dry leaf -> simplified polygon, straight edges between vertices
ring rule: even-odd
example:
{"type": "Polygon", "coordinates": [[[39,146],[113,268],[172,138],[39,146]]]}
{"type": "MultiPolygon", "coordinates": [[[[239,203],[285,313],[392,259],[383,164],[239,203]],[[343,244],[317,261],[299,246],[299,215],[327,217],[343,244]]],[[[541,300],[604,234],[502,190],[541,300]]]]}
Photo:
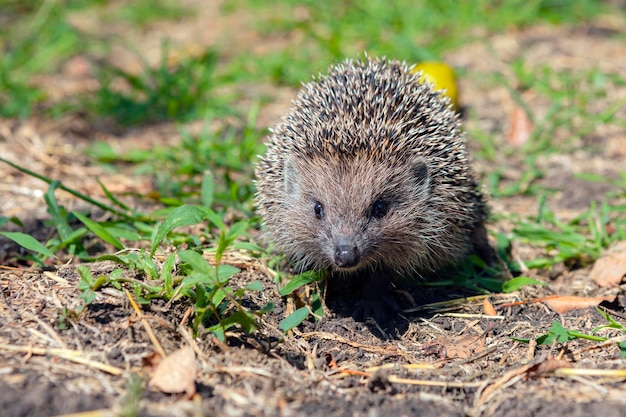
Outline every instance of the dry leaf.
{"type": "Polygon", "coordinates": [[[483,302],[483,308],[486,315],[491,316],[496,316],[497,314],[495,308],[488,298],[485,298],[483,302]]]}
{"type": "Polygon", "coordinates": [[[585,297],[573,296],[558,296],[545,299],[543,302],[553,311],[560,314],[566,313],[571,310],[592,307],[597,305],[604,301],[613,302],[616,296],[585,297]]]}
{"type": "Polygon", "coordinates": [[[332,369],[338,369],[339,367],[335,360],[335,358],[329,353],[328,352],[325,356],[326,363],[329,368],[332,369]]]}
{"type": "Polygon", "coordinates": [[[534,127],[526,112],[520,106],[516,106],[514,109],[510,120],[509,129],[506,137],[507,143],[515,147],[520,147],[528,141],[534,127]]]}
{"type": "Polygon", "coordinates": [[[196,369],[195,356],[192,348],[188,346],[180,349],[163,359],[157,366],[150,380],[149,385],[154,389],[166,393],[186,393],[189,398],[195,394],[195,383],[196,369]]]}
{"type": "Polygon", "coordinates": [[[446,344],[447,358],[457,358],[464,359],[483,350],[484,348],[484,338],[480,336],[470,335],[464,335],[453,339],[452,341],[446,344]]]}
{"type": "Polygon", "coordinates": [[[562,368],[566,368],[572,366],[570,362],[564,359],[560,359],[550,358],[532,366],[527,372],[527,377],[530,378],[542,376],[542,375],[553,372],[558,369],[562,368]]]}
{"type": "Polygon", "coordinates": [[[607,250],[607,252],[595,262],[590,273],[590,278],[602,287],[613,287],[618,286],[626,274],[626,241],[621,241],[616,244],[607,250]]]}

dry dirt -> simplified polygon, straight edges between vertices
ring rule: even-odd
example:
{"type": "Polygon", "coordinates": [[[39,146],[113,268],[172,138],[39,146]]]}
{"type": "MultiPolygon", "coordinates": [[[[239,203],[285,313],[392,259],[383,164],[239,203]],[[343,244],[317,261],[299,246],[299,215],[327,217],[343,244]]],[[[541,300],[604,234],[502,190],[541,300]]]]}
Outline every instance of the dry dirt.
{"type": "MultiPolygon", "coordinates": [[[[277,324],[293,306],[279,296],[270,275],[260,261],[233,253],[226,259],[243,269],[235,281],[262,280],[266,289],[245,301],[259,307],[272,299],[278,307],[262,321],[263,336],[233,334],[226,345],[208,336],[193,338],[187,326],[189,304],[153,305],[138,316],[125,293],[111,288],[101,291],[80,318],[66,319],[67,330],[58,327],[65,310],[79,306],[75,263],[46,270],[0,267],[0,406],[2,416],[48,416],[94,410],[89,416],[121,415],[139,394],[140,416],[481,416],[624,415],[626,377],[569,375],[563,369],[626,369],[626,363],[615,343],[598,343],[581,340],[546,346],[516,342],[546,334],[554,320],[586,334],[607,321],[592,307],[557,314],[537,299],[553,295],[610,296],[616,301],[603,304],[618,322],[625,324],[626,285],[602,289],[589,279],[590,266],[559,265],[550,270],[528,272],[548,285],[507,295],[489,296],[497,314],[487,316],[483,297],[462,299],[472,294],[461,289],[409,287],[397,294],[403,313],[385,322],[356,322],[350,315],[350,294],[330,300],[332,311],[319,322],[307,322],[284,337],[277,324]],[[183,346],[192,346],[195,360],[181,371],[196,378],[188,393],[168,394],[145,387],[159,351],[155,339],[169,356],[183,346]],[[411,308],[443,300],[455,300],[436,309],[411,308]],[[155,332],[151,339],[145,323],[155,332]]],[[[450,63],[475,75],[461,80],[462,104],[477,115],[466,123],[469,128],[495,132],[503,144],[515,103],[505,88],[482,89],[480,74],[498,71],[509,77],[509,63],[521,56],[531,65],[576,70],[595,68],[626,76],[626,45],[614,36],[626,37],[626,21],[608,16],[591,24],[565,28],[542,26],[492,36],[446,56],[450,63]]],[[[78,117],[60,120],[0,120],[0,155],[96,197],[101,197],[95,179],[127,191],[145,192],[150,189],[150,179],[124,174],[113,174],[91,163],[80,151],[95,138],[107,140],[116,148],[150,147],[156,143],[176,143],[180,135],[174,126],[161,125],[110,133],[86,124],[78,117]]],[[[571,154],[548,154],[535,161],[546,173],[540,183],[558,190],[550,201],[551,208],[565,220],[579,214],[607,192],[606,187],[573,178],[576,172],[594,172],[615,178],[626,162],[626,128],[596,126],[587,139],[573,145],[571,154]]],[[[0,214],[21,217],[36,236],[46,240],[45,184],[0,164],[0,214]]],[[[134,42],[154,47],[155,34],[177,33],[175,42],[206,45],[228,39],[232,47],[245,48],[253,33],[216,36],[188,22],[153,28],[152,32],[131,35],[134,42]]],[[[493,199],[494,213],[536,214],[536,196],[493,199]]],[[[276,91],[276,101],[263,111],[259,124],[268,126],[285,110],[296,91],[276,91]]],[[[222,17],[209,6],[203,12],[225,34],[238,16],[222,17]]],[[[550,104],[540,96],[523,97],[540,118],[546,114],[550,104]]],[[[522,176],[520,160],[511,154],[505,179],[512,183],[522,176]]],[[[514,241],[511,257],[527,260],[540,254],[514,241]]],[[[0,258],[5,264],[16,251],[7,241],[0,241],[0,258]]],[[[605,99],[612,103],[626,97],[626,86],[615,86],[605,99]]],[[[502,160],[475,166],[484,177],[502,160]]],[[[68,194],[58,193],[61,203],[71,209],[77,204],[68,194]]],[[[512,225],[502,221],[489,225],[492,231],[509,231],[512,225]]],[[[96,272],[109,272],[115,266],[102,263],[89,266],[96,272]]],[[[70,74],[60,74],[56,80],[59,86],[75,81],[70,74]]],[[[609,337],[620,335],[607,329],[600,334],[609,337]]],[[[626,109],[617,112],[626,121],[626,109]]]]}

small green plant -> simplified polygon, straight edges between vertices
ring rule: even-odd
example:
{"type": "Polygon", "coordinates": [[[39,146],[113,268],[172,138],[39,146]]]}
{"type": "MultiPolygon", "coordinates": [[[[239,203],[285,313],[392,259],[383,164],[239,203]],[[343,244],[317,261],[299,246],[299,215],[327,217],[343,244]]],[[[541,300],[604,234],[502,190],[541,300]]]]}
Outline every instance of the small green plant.
{"type": "MultiPolygon", "coordinates": [[[[70,58],[79,54],[100,56],[112,41],[104,36],[83,33],[72,23],[71,14],[75,17],[81,13],[96,10],[103,21],[126,21],[135,26],[144,26],[156,20],[177,19],[188,15],[190,11],[171,0],[140,0],[108,9],[102,6],[107,4],[101,0],[59,1],[10,1],[4,2],[0,16],[0,43],[3,49],[3,55],[0,61],[0,116],[25,118],[34,113],[57,115],[76,110],[78,101],[69,96],[58,102],[52,102],[46,93],[48,85],[32,82],[39,76],[57,71],[70,58]]],[[[158,109],[147,117],[161,116],[160,112],[165,111],[166,116],[178,116],[189,111],[191,98],[186,96],[193,94],[195,85],[187,80],[187,84],[172,86],[167,90],[161,85],[158,94],[170,93],[168,109],[158,109]],[[175,88],[193,88],[188,92],[174,92],[175,88]]],[[[213,58],[209,54],[182,64],[183,70],[178,72],[188,76],[198,76],[200,88],[205,87],[208,77],[199,66],[203,64],[211,64],[213,58]]],[[[109,92],[109,101],[123,102],[123,98],[116,98],[115,93],[108,91],[101,92],[104,102],[99,109],[103,111],[107,110],[106,105],[116,105],[105,101],[109,92]]],[[[130,79],[130,75],[123,73],[117,74],[110,67],[104,78],[130,79]]],[[[122,120],[131,122],[141,118],[136,114],[129,114],[122,120]]],[[[130,97],[132,110],[136,110],[140,103],[130,97]]],[[[143,86],[136,94],[150,90],[143,86]]],[[[173,85],[174,81],[170,78],[164,81],[173,85]]],[[[205,98],[198,92],[197,100],[205,98]]],[[[210,65],[206,70],[207,74],[213,69],[210,65]]]]}
{"type": "Polygon", "coordinates": [[[534,126],[529,138],[522,148],[523,154],[530,155],[550,153],[569,148],[579,140],[585,138],[601,125],[619,124],[620,120],[616,116],[617,112],[626,105],[625,98],[610,102],[606,101],[608,91],[626,82],[620,75],[606,74],[596,69],[584,71],[558,71],[546,65],[538,68],[527,66],[523,60],[516,60],[511,67],[517,77],[517,86],[510,86],[504,77],[499,77],[500,83],[508,88],[517,103],[527,114],[534,126]],[[521,92],[530,90],[550,101],[550,106],[546,114],[539,119],[521,97],[521,92]],[[603,106],[599,108],[597,104],[604,100],[603,106]]]}
{"type": "Polygon", "coordinates": [[[216,84],[215,71],[218,55],[214,50],[206,50],[200,55],[186,58],[175,64],[170,64],[167,43],[163,43],[160,65],[154,68],[144,61],[142,73],[137,75],[109,65],[102,68],[99,77],[101,85],[93,101],[89,105],[97,116],[108,117],[123,125],[127,125],[151,122],[174,121],[185,121],[204,117],[210,114],[224,115],[231,113],[224,99],[216,95],[214,89],[216,84]]]}
{"type": "Polygon", "coordinates": [[[16,8],[12,9],[16,18],[8,22],[0,31],[0,41],[3,45],[3,55],[0,61],[0,117],[27,117],[44,103],[47,97],[41,87],[32,83],[33,74],[46,73],[58,68],[61,62],[79,51],[81,47],[81,39],[77,31],[65,21],[65,13],[60,7],[54,7],[54,2],[46,1],[31,15],[35,10],[27,6],[21,9],[16,8]],[[20,18],[22,13],[26,14],[26,18],[20,18]]]}
{"type": "Polygon", "coordinates": [[[613,191],[611,191],[606,195],[611,198],[615,198],[626,197],[626,171],[622,171],[617,179],[608,178],[604,176],[596,174],[590,173],[582,173],[576,174],[576,177],[587,181],[595,183],[608,184],[612,185],[616,189],[613,191]]]}
{"type": "MultiPolygon", "coordinates": [[[[313,291],[310,306],[304,306],[299,308],[282,320],[279,326],[283,331],[287,331],[297,326],[309,317],[312,317],[317,320],[323,316],[323,307],[319,292],[317,288],[313,291]]],[[[302,287],[323,281],[327,275],[327,271],[323,270],[310,270],[291,277],[286,284],[279,291],[280,295],[285,297],[295,293],[302,287]]]]}
{"type": "MultiPolygon", "coordinates": [[[[89,259],[90,255],[84,243],[86,237],[90,232],[97,236],[103,241],[121,250],[124,246],[120,239],[128,241],[138,241],[143,238],[142,231],[145,221],[150,219],[132,210],[117,199],[107,190],[104,184],[100,184],[104,193],[110,200],[111,204],[105,204],[75,190],[65,186],[60,181],[51,179],[0,157],[0,161],[26,174],[39,179],[49,184],[49,190],[43,195],[50,219],[44,222],[58,233],[44,244],[39,243],[33,238],[20,232],[1,232],[5,236],[29,250],[36,252],[36,256],[26,257],[42,266],[45,259],[53,257],[57,251],[66,250],[68,254],[77,256],[82,259],[89,259]],[[93,221],[83,214],[75,211],[69,213],[65,207],[59,204],[55,194],[57,189],[61,189],[106,212],[118,216],[118,220],[103,222],[97,222],[93,221]],[[83,226],[75,226],[81,222],[83,226]]],[[[1,218],[0,228],[11,219],[1,218]]]]}
{"type": "Polygon", "coordinates": [[[171,0],[135,0],[135,1],[121,4],[116,8],[109,19],[113,21],[120,19],[128,22],[134,26],[143,27],[151,23],[166,20],[175,20],[191,16],[193,12],[185,7],[179,2],[171,0]]]}
{"type": "Polygon", "coordinates": [[[211,118],[204,123],[204,129],[197,135],[192,135],[181,128],[181,143],[174,146],[163,147],[157,146],[149,151],[139,150],[118,154],[105,142],[96,142],[87,153],[102,163],[126,162],[135,164],[137,173],[154,175],[159,200],[169,206],[177,206],[186,203],[197,204],[218,209],[226,207],[248,207],[254,191],[252,178],[253,162],[257,155],[262,153],[264,148],[261,137],[265,132],[255,128],[259,107],[254,105],[249,112],[247,119],[238,126],[229,126],[218,130],[210,129],[211,118]]]}
{"type": "MultiPolygon", "coordinates": [[[[241,288],[234,288],[229,285],[230,278],[239,272],[238,268],[222,263],[223,255],[248,228],[248,221],[243,221],[228,227],[223,223],[219,215],[207,208],[195,206],[179,206],[153,231],[151,242],[151,251],[141,250],[137,251],[125,250],[113,255],[104,255],[95,259],[112,261],[122,266],[109,273],[94,277],[86,266],[81,265],[76,268],[81,277],[79,285],[81,306],[72,316],[78,317],[86,306],[93,302],[97,291],[106,286],[112,286],[119,289],[123,286],[131,289],[136,300],[141,304],[150,304],[152,299],[163,299],[170,304],[190,299],[195,311],[192,327],[196,335],[203,328],[224,340],[225,332],[236,327],[247,333],[251,333],[258,329],[258,318],[273,309],[272,303],[255,310],[243,306],[242,300],[249,291],[261,291],[264,287],[258,282],[252,282],[241,288]],[[168,255],[162,263],[156,261],[154,256],[157,249],[176,228],[209,221],[220,230],[212,250],[214,262],[209,262],[203,255],[201,250],[180,250],[168,255]],[[139,277],[129,277],[126,271],[130,271],[139,277]]],[[[63,314],[65,321],[71,314],[63,314]]]]}
{"type": "MultiPolygon", "coordinates": [[[[536,337],[536,341],[538,345],[550,345],[556,343],[566,344],[567,342],[578,339],[582,339],[599,342],[604,342],[610,339],[608,337],[598,336],[594,334],[603,329],[614,329],[626,334],[626,327],[616,321],[608,314],[600,309],[598,309],[599,313],[609,322],[605,325],[599,326],[592,330],[592,334],[587,334],[574,330],[567,330],[559,321],[554,321],[547,334],[536,337]]],[[[616,342],[620,350],[622,358],[626,358],[626,341],[616,342]]],[[[513,339],[524,343],[528,343],[529,339],[513,339]]]]}
{"type": "MultiPolygon", "coordinates": [[[[530,268],[542,268],[561,262],[588,264],[598,258],[610,244],[626,238],[626,206],[612,205],[605,202],[598,206],[593,202],[588,210],[575,218],[567,222],[560,221],[556,214],[548,209],[545,198],[542,198],[540,206],[539,215],[532,221],[518,221],[509,238],[538,247],[544,247],[549,257],[526,261],[526,266],[530,268]]],[[[517,269],[516,265],[511,265],[513,270],[517,269]]]]}
{"type": "Polygon", "coordinates": [[[626,81],[622,75],[603,72],[597,69],[579,70],[556,70],[546,65],[539,67],[529,65],[522,59],[518,59],[509,66],[515,78],[497,74],[492,77],[485,77],[485,73],[467,73],[467,77],[486,88],[492,88],[495,84],[505,87],[516,104],[530,121],[531,126],[523,143],[513,146],[507,146],[506,132],[484,132],[475,126],[479,125],[476,110],[469,109],[471,140],[480,144],[482,148],[474,155],[487,161],[507,160],[507,165],[497,166],[487,176],[485,182],[486,189],[495,197],[508,197],[516,195],[539,195],[555,191],[540,183],[545,173],[537,162],[552,154],[572,151],[583,142],[596,135],[599,126],[623,127],[623,121],[617,114],[626,104],[626,99],[607,93],[623,85],[626,81]],[[541,115],[524,100],[524,93],[532,92],[535,101],[544,103],[537,108],[543,109],[541,115]],[[521,176],[513,181],[506,177],[510,171],[510,160],[521,170],[521,176]]]}

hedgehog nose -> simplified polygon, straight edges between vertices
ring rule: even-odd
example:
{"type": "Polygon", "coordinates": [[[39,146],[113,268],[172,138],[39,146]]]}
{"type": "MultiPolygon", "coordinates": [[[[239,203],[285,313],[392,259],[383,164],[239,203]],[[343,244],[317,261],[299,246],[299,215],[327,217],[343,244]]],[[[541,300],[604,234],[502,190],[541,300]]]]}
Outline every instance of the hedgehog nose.
{"type": "Polygon", "coordinates": [[[345,268],[350,268],[356,266],[360,260],[360,256],[357,249],[354,245],[338,244],[334,256],[335,263],[338,267],[345,268]]]}

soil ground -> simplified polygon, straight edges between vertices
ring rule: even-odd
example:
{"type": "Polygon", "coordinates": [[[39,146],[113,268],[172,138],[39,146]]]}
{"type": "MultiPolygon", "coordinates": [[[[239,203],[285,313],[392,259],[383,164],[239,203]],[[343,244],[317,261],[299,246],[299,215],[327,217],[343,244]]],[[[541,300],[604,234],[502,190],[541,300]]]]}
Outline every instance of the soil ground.
{"type": "MultiPolygon", "coordinates": [[[[44,271],[3,267],[0,271],[0,404],[1,416],[48,416],[96,410],[88,416],[128,415],[134,396],[139,396],[139,416],[519,416],[623,416],[626,409],[626,378],[572,375],[556,372],[560,368],[599,369],[626,369],[626,364],[615,343],[594,343],[578,339],[567,344],[539,345],[516,342],[546,334],[554,321],[587,334],[607,322],[594,307],[557,314],[540,302],[522,302],[556,294],[616,297],[607,307],[618,314],[613,318],[625,324],[626,287],[600,288],[588,278],[591,266],[559,265],[549,270],[528,271],[531,276],[546,283],[545,287],[526,287],[522,292],[488,297],[497,310],[495,317],[486,315],[482,298],[462,298],[473,295],[462,289],[409,287],[397,294],[403,313],[381,321],[356,322],[349,314],[350,292],[337,297],[341,301],[318,323],[307,322],[285,337],[277,326],[291,306],[279,296],[271,277],[260,261],[232,253],[227,260],[243,268],[236,281],[261,280],[267,289],[246,302],[260,307],[270,300],[276,302],[276,310],[263,318],[263,337],[233,334],[226,345],[211,337],[192,338],[186,325],[189,304],[155,305],[143,312],[147,319],[140,320],[123,292],[110,288],[101,291],[80,318],[66,317],[64,311],[79,305],[78,276],[75,263],[44,271]],[[195,354],[195,395],[168,394],[145,388],[157,348],[143,325],[148,322],[168,355],[182,346],[191,346],[195,354]],[[74,350],[90,360],[80,364],[63,356],[74,350]],[[437,310],[417,308],[428,303],[447,300],[451,302],[437,310]],[[57,327],[65,316],[66,329],[57,327]]],[[[0,155],[96,197],[100,191],[95,180],[141,193],[149,189],[151,180],[126,173],[111,174],[80,153],[95,136],[121,148],[150,147],[157,143],[177,143],[179,131],[172,125],[142,127],[113,134],[86,123],[77,116],[61,120],[0,120],[0,155]]],[[[522,56],[530,66],[578,70],[598,68],[611,73],[626,74],[626,44],[617,40],[614,34],[626,35],[626,22],[617,17],[604,17],[590,24],[567,27],[539,26],[492,36],[447,55],[446,59],[453,65],[478,74],[509,70],[509,63],[522,56]]],[[[546,173],[540,184],[556,189],[549,207],[564,219],[574,218],[607,192],[605,186],[576,179],[574,173],[591,172],[616,178],[626,162],[626,129],[596,127],[593,137],[574,145],[572,153],[547,155],[535,161],[546,173]]],[[[0,214],[22,218],[32,233],[46,239],[44,194],[46,185],[0,164],[0,214]]],[[[515,104],[505,87],[483,90],[477,77],[461,79],[462,105],[477,115],[465,121],[468,128],[500,133],[503,142],[515,104]]],[[[214,42],[227,37],[233,48],[250,44],[250,32],[224,35],[239,16],[221,16],[209,6],[197,20],[209,19],[216,24],[214,31],[202,32],[200,22],[177,22],[132,37],[148,51],[157,47],[154,34],[176,33],[175,42],[214,42]]],[[[536,214],[537,197],[517,196],[491,200],[494,213],[536,214]]],[[[264,109],[258,124],[269,127],[288,107],[295,90],[275,90],[275,101],[264,109]]],[[[541,254],[515,241],[511,250],[512,259],[530,259],[541,254]]],[[[521,177],[522,164],[511,154],[505,178],[512,183],[521,177]]],[[[550,103],[538,96],[524,97],[539,117],[547,113],[550,103]]],[[[477,164],[476,171],[484,178],[500,161],[477,164]]],[[[76,80],[63,73],[56,84],[69,90],[76,80]]],[[[488,225],[491,231],[510,231],[511,223],[500,221],[488,225]]],[[[616,86],[607,99],[626,98],[626,86],[616,86]]],[[[106,262],[89,266],[93,271],[108,272],[116,266],[106,262]]],[[[7,260],[15,248],[2,240],[0,255],[7,260]]],[[[71,209],[77,203],[68,195],[58,194],[62,203],[71,209]]],[[[619,335],[606,330],[602,335],[610,337],[619,335]]],[[[617,114],[626,121],[626,109],[617,114]]],[[[554,141],[567,140],[556,133],[554,141]]]]}

